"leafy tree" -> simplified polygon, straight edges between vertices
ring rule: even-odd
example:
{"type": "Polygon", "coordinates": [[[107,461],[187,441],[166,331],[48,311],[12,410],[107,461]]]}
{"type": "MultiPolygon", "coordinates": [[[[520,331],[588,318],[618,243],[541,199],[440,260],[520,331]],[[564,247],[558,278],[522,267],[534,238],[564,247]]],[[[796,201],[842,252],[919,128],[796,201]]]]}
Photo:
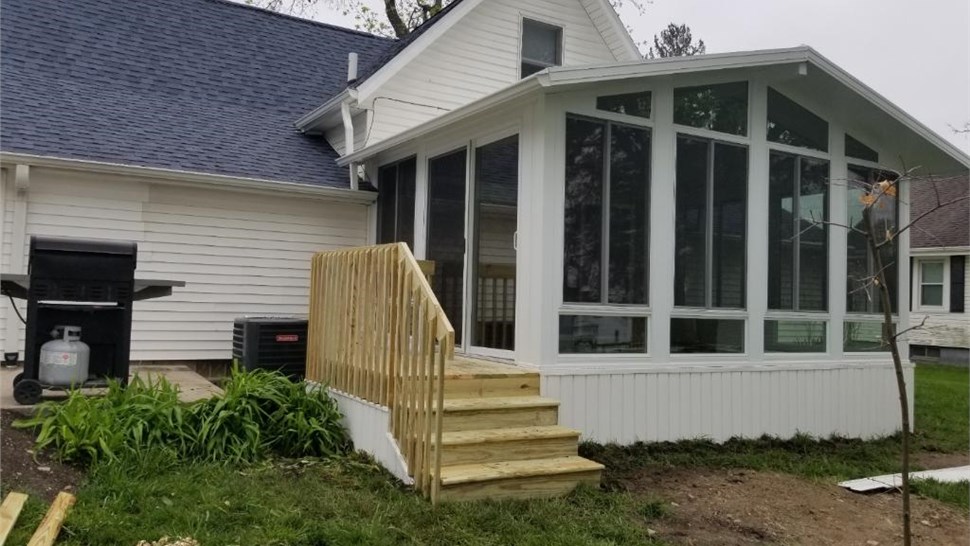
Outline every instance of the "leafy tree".
{"type": "Polygon", "coordinates": [[[690,28],[685,24],[677,25],[671,22],[658,36],[654,35],[654,44],[648,51],[648,58],[663,58],[679,56],[689,56],[703,54],[707,51],[703,40],[699,40],[694,44],[690,28]]]}
{"type": "MultiPolygon", "coordinates": [[[[247,4],[294,15],[304,15],[308,7],[323,2],[342,11],[344,15],[353,14],[356,28],[370,33],[401,38],[409,34],[412,30],[438,13],[455,0],[382,0],[383,10],[371,8],[365,0],[245,0],[247,4]]],[[[627,3],[634,6],[643,14],[646,0],[610,0],[614,8],[618,9],[627,3]]]]}

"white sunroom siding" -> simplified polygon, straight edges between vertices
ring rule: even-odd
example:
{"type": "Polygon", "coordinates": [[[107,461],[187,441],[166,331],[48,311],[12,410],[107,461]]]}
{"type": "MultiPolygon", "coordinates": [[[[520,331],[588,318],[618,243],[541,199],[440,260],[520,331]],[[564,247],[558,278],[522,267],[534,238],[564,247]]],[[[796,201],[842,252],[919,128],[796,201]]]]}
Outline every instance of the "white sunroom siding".
{"type": "MultiPolygon", "coordinates": [[[[765,434],[786,438],[802,433],[820,437],[835,435],[850,437],[869,437],[890,434],[899,429],[900,423],[894,371],[889,363],[860,364],[829,367],[786,365],[763,369],[721,369],[667,370],[652,372],[560,375],[542,373],[542,395],[560,399],[560,424],[583,431],[584,439],[605,443],[613,442],[627,444],[638,441],[652,442],[702,438],[720,442],[735,436],[753,438],[765,434]]],[[[906,373],[911,397],[913,375],[910,367],[906,373]]]]}
{"type": "Polygon", "coordinates": [[[490,0],[479,5],[449,29],[415,59],[411,61],[379,88],[363,100],[372,100],[375,118],[365,143],[372,144],[508,86],[520,79],[520,45],[521,19],[525,17],[563,27],[563,64],[575,66],[626,60],[598,29],[581,0],[537,0],[526,5],[512,0],[490,0]]]}
{"type": "MultiPolygon", "coordinates": [[[[185,280],[186,287],[174,289],[172,297],[136,302],[132,328],[132,361],[227,359],[231,356],[232,319],[242,315],[267,314],[303,315],[307,312],[309,260],[314,251],[365,244],[367,211],[364,205],[335,204],[319,200],[155,184],[119,176],[107,176],[33,168],[28,196],[27,235],[41,235],[134,240],[139,243],[137,278],[185,280]]],[[[22,327],[18,350],[22,350],[22,327]]]]}

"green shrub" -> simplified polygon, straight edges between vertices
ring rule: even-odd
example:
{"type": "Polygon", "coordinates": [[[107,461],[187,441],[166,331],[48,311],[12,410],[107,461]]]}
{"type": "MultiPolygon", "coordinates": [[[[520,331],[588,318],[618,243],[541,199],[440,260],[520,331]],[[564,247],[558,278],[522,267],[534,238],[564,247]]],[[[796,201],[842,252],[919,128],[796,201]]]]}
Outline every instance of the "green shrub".
{"type": "Polygon", "coordinates": [[[126,388],[112,381],[105,396],[93,398],[72,390],[65,401],[43,403],[33,417],[15,423],[20,428],[37,428],[37,450],[52,449],[63,459],[88,464],[130,456],[141,457],[148,454],[173,459],[234,463],[252,461],[272,452],[286,456],[334,456],[347,452],[350,447],[348,436],[340,423],[340,415],[335,402],[321,389],[308,390],[305,383],[291,381],[279,373],[260,370],[249,372],[234,369],[222,395],[186,405],[178,401],[178,389],[163,378],[149,384],[135,377],[126,388]]]}

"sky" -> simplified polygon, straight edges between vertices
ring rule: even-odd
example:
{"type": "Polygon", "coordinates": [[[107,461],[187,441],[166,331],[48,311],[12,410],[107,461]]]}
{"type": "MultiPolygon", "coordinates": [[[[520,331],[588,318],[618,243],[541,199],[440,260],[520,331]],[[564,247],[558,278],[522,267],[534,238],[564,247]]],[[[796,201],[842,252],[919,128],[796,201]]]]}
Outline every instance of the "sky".
{"type": "MultiPolygon", "coordinates": [[[[671,22],[688,24],[696,40],[703,39],[710,53],[809,45],[966,152],[970,153],[970,134],[956,134],[951,127],[962,127],[970,121],[970,0],[652,0],[641,15],[630,0],[625,0],[619,14],[637,42],[649,41],[671,22]]],[[[318,0],[305,12],[304,17],[353,28],[353,19],[331,6],[340,0],[318,0]]],[[[362,0],[379,10],[383,2],[379,0],[362,0]]]]}

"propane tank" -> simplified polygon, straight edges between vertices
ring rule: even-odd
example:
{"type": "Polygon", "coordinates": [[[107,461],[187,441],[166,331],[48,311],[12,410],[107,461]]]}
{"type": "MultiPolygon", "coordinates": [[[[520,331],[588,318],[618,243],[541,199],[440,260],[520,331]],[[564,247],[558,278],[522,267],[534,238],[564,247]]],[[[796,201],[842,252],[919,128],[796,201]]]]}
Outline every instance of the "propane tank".
{"type": "Polygon", "coordinates": [[[80,340],[81,336],[81,328],[77,326],[57,326],[51,333],[54,339],[43,344],[40,352],[39,381],[45,385],[65,387],[80,386],[87,380],[89,367],[90,349],[88,345],[80,340]]]}

